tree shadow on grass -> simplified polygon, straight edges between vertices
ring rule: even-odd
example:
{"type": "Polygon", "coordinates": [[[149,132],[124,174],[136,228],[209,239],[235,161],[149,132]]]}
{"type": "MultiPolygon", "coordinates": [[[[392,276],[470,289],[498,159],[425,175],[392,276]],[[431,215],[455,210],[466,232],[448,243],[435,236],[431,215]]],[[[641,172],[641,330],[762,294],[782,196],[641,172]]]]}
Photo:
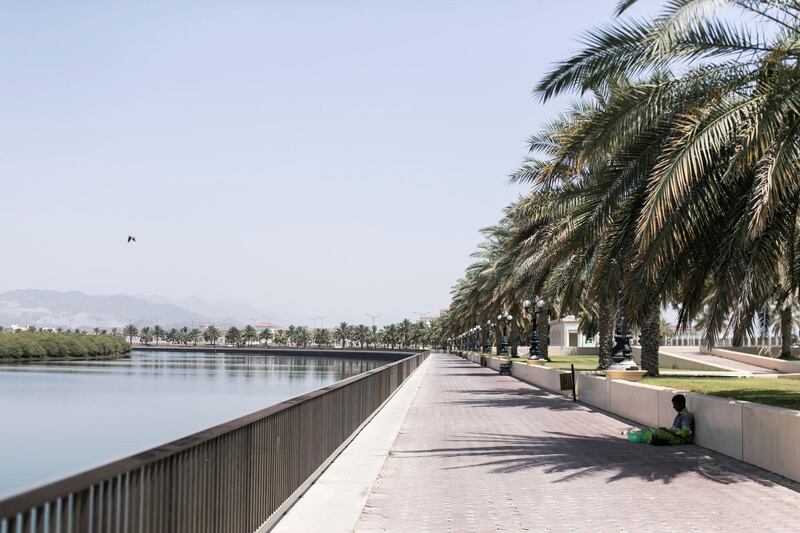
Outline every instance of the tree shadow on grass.
{"type": "Polygon", "coordinates": [[[790,390],[772,389],[766,388],[762,389],[750,388],[744,389],[736,388],[732,388],[728,390],[715,390],[704,393],[714,396],[769,405],[783,408],[796,410],[800,409],[800,393],[795,390],[790,390]]]}
{"type": "Polygon", "coordinates": [[[472,433],[452,438],[453,447],[422,450],[395,451],[395,457],[434,456],[453,458],[466,458],[466,464],[445,467],[446,470],[489,467],[492,473],[511,473],[540,468],[545,474],[562,474],[554,482],[559,483],[573,481],[587,476],[607,475],[606,483],[612,483],[629,478],[635,478],[649,482],[671,483],[683,476],[695,474],[710,481],[724,485],[750,481],[766,486],[781,485],[800,493],[800,484],[754,466],[693,445],[656,447],[630,443],[625,439],[606,436],[587,436],[548,431],[544,436],[472,433]]]}

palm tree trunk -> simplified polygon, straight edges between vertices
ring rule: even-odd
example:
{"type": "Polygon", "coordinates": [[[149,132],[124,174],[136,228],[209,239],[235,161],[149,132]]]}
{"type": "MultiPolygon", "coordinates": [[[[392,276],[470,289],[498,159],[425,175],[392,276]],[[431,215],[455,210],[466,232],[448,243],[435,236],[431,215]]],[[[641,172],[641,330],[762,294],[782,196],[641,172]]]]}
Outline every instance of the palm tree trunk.
{"type": "Polygon", "coordinates": [[[791,305],[789,305],[780,311],[780,324],[782,344],[780,358],[787,358],[791,357],[792,335],[792,330],[793,324],[792,309],[791,305]]]}
{"type": "Polygon", "coordinates": [[[732,336],[731,343],[733,347],[739,347],[743,346],[744,342],[744,335],[743,330],[734,331],[732,336]]]}
{"type": "Polygon", "coordinates": [[[599,367],[603,369],[609,368],[612,363],[611,354],[612,356],[613,336],[615,317],[615,310],[612,301],[601,301],[599,307],[599,314],[598,318],[599,324],[599,367]]]}
{"type": "Polygon", "coordinates": [[[643,369],[647,371],[649,376],[658,376],[659,367],[659,348],[660,344],[659,333],[660,306],[657,299],[650,304],[641,326],[640,340],[641,346],[641,364],[643,369]]]}
{"type": "Polygon", "coordinates": [[[539,339],[539,344],[540,352],[545,359],[549,361],[549,355],[548,351],[549,343],[549,332],[550,328],[549,313],[546,308],[540,311],[537,321],[537,332],[539,339]]]}
{"type": "Polygon", "coordinates": [[[510,334],[510,353],[512,357],[518,356],[518,349],[520,337],[519,330],[516,317],[511,321],[510,334]]]}

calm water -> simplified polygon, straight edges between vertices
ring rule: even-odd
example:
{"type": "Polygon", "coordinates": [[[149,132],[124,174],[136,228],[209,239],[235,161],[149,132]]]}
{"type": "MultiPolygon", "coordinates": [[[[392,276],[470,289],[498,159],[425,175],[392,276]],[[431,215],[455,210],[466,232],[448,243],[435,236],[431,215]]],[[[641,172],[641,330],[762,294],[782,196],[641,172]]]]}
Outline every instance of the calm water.
{"type": "Polygon", "coordinates": [[[147,449],[382,365],[386,361],[334,358],[157,352],[134,352],[130,358],[110,361],[67,362],[32,364],[0,364],[0,497],[147,449]]]}

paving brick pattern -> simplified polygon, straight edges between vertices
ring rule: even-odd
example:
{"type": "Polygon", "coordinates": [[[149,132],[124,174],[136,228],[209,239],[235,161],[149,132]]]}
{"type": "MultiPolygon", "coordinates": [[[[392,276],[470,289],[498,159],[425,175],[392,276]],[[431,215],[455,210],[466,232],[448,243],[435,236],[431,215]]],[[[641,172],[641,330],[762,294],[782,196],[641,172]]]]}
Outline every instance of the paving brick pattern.
{"type": "Polygon", "coordinates": [[[435,354],[421,387],[403,423],[394,446],[371,491],[355,531],[427,532],[452,531],[623,531],[627,532],[696,531],[800,531],[800,486],[761,469],[696,446],[656,447],[627,443],[622,434],[631,424],[450,355],[435,354]]]}

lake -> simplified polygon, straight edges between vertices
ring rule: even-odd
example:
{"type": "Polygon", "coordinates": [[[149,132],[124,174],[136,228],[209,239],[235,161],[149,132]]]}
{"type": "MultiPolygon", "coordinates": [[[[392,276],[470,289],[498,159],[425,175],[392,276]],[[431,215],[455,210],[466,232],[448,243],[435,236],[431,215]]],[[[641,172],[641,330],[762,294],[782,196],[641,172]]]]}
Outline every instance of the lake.
{"type": "Polygon", "coordinates": [[[129,358],[106,361],[72,361],[0,365],[0,498],[168,442],[385,364],[386,360],[338,357],[290,356],[134,351],[129,358]]]}

